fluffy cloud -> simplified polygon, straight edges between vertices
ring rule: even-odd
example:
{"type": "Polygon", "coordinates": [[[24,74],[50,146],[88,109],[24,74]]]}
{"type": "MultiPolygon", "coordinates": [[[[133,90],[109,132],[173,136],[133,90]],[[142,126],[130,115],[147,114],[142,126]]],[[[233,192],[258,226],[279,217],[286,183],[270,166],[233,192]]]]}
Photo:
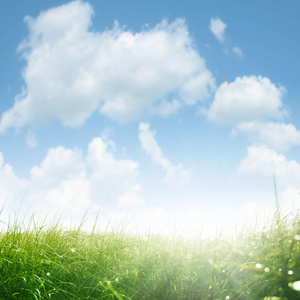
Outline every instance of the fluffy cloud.
{"type": "Polygon", "coordinates": [[[282,98],[285,93],[285,89],[282,87],[278,87],[269,80],[268,78],[259,76],[251,76],[249,77],[245,76],[243,77],[239,77],[232,83],[225,82],[220,86],[216,92],[214,100],[211,106],[207,112],[207,116],[209,120],[220,124],[236,124],[244,122],[262,121],[270,119],[282,119],[286,114],[285,110],[283,109],[282,98]]]}
{"type": "Polygon", "coordinates": [[[101,197],[103,203],[108,204],[115,201],[125,193],[128,195],[128,191],[135,185],[138,175],[138,163],[134,162],[134,161],[122,159],[118,160],[113,156],[113,153],[109,152],[107,145],[101,138],[95,138],[89,145],[88,150],[88,154],[86,159],[88,166],[92,171],[89,179],[91,187],[92,198],[96,200],[97,198],[101,197]]]}
{"type": "Polygon", "coordinates": [[[24,92],[17,96],[13,107],[7,111],[3,113],[0,124],[0,133],[10,128],[18,128],[26,125],[37,126],[47,123],[50,119],[58,119],[63,125],[74,127],[82,125],[85,121],[95,110],[99,110],[100,114],[121,122],[125,122],[136,119],[160,103],[164,103],[162,108],[163,114],[173,113],[182,105],[191,105],[206,98],[211,88],[214,88],[214,79],[211,74],[206,68],[204,59],[200,57],[194,48],[193,43],[184,20],[178,19],[171,23],[164,21],[152,28],[135,33],[124,29],[116,23],[113,29],[100,32],[94,32],[89,28],[92,22],[93,10],[89,4],[81,1],[76,1],[42,12],[37,18],[25,17],[29,32],[28,38],[18,47],[27,63],[22,74],[25,82],[24,92]],[[169,94],[176,95],[176,100],[181,103],[168,107],[168,101],[175,102],[168,97],[169,94]]]}
{"type": "Polygon", "coordinates": [[[75,178],[81,178],[85,177],[85,163],[83,162],[82,155],[81,151],[76,149],[75,150],[67,149],[61,146],[49,149],[45,159],[43,161],[39,166],[34,166],[31,170],[31,182],[35,189],[47,189],[55,187],[59,185],[61,181],[74,179],[75,178]]]}
{"type": "Polygon", "coordinates": [[[265,146],[249,146],[248,149],[248,155],[240,164],[238,171],[239,174],[242,174],[258,176],[266,178],[272,178],[273,175],[275,175],[277,179],[277,183],[282,186],[290,187],[299,184],[300,178],[300,166],[297,162],[293,160],[289,161],[287,159],[283,154],[279,154],[273,150],[270,149],[265,146]]]}
{"type": "Polygon", "coordinates": [[[162,152],[155,139],[155,132],[150,130],[150,124],[141,122],[139,126],[139,138],[142,147],[147,153],[151,158],[154,164],[161,167],[166,173],[166,174],[163,180],[166,185],[173,187],[182,187],[186,185],[190,180],[191,175],[191,171],[187,169],[186,170],[182,164],[172,165],[168,159],[164,157],[162,152]]]}
{"type": "Polygon", "coordinates": [[[288,124],[275,122],[245,122],[237,125],[235,129],[232,131],[232,135],[239,133],[247,134],[252,141],[258,141],[259,144],[265,145],[272,149],[279,151],[285,151],[289,150],[292,146],[296,145],[300,145],[300,133],[292,124],[288,124]]]}
{"type": "Polygon", "coordinates": [[[9,164],[5,164],[3,156],[1,152],[0,153],[0,211],[4,204],[6,205],[23,197],[25,193],[27,184],[28,184],[26,180],[18,178],[14,173],[13,169],[9,164]]]}
{"type": "Polygon", "coordinates": [[[227,25],[219,18],[218,17],[216,18],[211,18],[209,27],[214,36],[221,42],[225,41],[224,40],[224,38],[225,30],[227,25]]]}
{"type": "Polygon", "coordinates": [[[151,111],[152,114],[158,114],[162,116],[166,117],[177,112],[180,107],[182,106],[181,102],[175,99],[171,101],[162,100],[158,105],[157,105],[152,108],[151,111]]]}
{"type": "Polygon", "coordinates": [[[66,149],[60,146],[59,147],[49,149],[45,158],[39,166],[34,166],[31,170],[31,175],[28,188],[27,202],[40,211],[42,209],[46,211],[54,210],[55,212],[60,213],[64,211],[69,211],[75,214],[87,209],[91,202],[89,191],[89,184],[86,175],[86,166],[80,150],[76,149],[66,149]]]}
{"type": "Polygon", "coordinates": [[[144,199],[141,194],[142,193],[142,189],[140,184],[136,184],[126,192],[119,197],[118,202],[122,207],[125,206],[139,206],[144,203],[144,199]]]}
{"type": "Polygon", "coordinates": [[[2,154],[0,154],[0,205],[8,201],[12,203],[21,198],[26,206],[36,211],[49,213],[53,215],[64,213],[71,214],[74,216],[79,215],[85,212],[90,208],[97,209],[105,207],[114,207],[119,204],[129,206],[135,206],[143,203],[142,193],[142,189],[138,182],[138,164],[134,161],[123,159],[117,159],[114,155],[108,148],[108,143],[106,143],[100,138],[96,138],[89,144],[87,155],[84,157],[81,150],[77,149],[67,149],[61,146],[49,149],[45,158],[39,165],[35,166],[31,169],[29,180],[19,178],[15,175],[11,166],[4,164],[2,154]]]}

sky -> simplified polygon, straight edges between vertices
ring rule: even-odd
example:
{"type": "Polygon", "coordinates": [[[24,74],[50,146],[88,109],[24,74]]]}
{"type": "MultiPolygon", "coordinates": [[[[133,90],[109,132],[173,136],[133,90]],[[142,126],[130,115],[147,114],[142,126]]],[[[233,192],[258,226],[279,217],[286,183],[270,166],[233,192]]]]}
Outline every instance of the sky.
{"type": "Polygon", "coordinates": [[[276,180],[277,197],[283,210],[297,214],[300,207],[300,103],[300,48],[299,25],[300,3],[296,1],[178,1],[60,1],[56,0],[34,1],[15,0],[0,3],[1,57],[0,82],[0,191],[1,221],[6,225],[13,214],[25,219],[31,216],[45,216],[45,223],[59,217],[63,225],[76,225],[87,212],[86,230],[90,229],[98,212],[101,225],[122,223],[128,230],[169,234],[174,232],[189,236],[201,231],[208,234],[244,222],[249,224],[257,222],[259,213],[264,220],[275,207],[274,175],[276,180]]]}

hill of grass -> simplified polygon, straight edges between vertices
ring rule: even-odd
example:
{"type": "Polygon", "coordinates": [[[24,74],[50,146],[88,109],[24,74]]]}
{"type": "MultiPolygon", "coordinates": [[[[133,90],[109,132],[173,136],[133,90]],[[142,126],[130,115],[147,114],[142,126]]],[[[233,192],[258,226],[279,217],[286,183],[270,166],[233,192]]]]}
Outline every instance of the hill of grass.
{"type": "Polygon", "coordinates": [[[138,299],[160,300],[185,299],[274,299],[300,299],[300,220],[297,214],[295,217],[277,215],[268,227],[259,232],[244,230],[235,238],[226,238],[224,233],[211,239],[202,239],[186,240],[182,238],[166,238],[155,235],[129,235],[121,230],[113,232],[96,232],[95,227],[92,233],[83,232],[80,225],[76,230],[64,230],[57,224],[50,227],[39,226],[26,230],[16,223],[7,226],[0,236],[0,299],[138,299]]]}

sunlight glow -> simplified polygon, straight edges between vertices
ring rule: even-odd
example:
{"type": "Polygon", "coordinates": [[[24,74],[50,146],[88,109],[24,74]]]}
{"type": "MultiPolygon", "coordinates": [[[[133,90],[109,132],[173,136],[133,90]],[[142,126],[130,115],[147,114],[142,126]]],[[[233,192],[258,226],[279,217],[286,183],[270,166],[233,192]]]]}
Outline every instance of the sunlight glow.
{"type": "Polygon", "coordinates": [[[300,281],[297,281],[292,284],[292,288],[295,290],[300,291],[300,281]]]}

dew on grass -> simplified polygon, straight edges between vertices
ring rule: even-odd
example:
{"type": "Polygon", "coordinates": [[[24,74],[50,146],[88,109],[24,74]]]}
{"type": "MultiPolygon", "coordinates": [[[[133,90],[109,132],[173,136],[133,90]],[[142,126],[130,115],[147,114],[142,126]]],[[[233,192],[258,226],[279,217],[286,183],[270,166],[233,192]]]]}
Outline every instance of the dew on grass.
{"type": "Polygon", "coordinates": [[[289,270],[288,273],[289,275],[293,275],[293,271],[291,270],[289,270]]]}
{"type": "Polygon", "coordinates": [[[291,286],[290,285],[289,283],[289,286],[293,288],[294,290],[299,291],[300,291],[300,281],[296,281],[293,283],[291,283],[291,286]]]}
{"type": "Polygon", "coordinates": [[[257,269],[262,269],[263,266],[261,265],[263,264],[257,263],[256,266],[257,269]]]}

